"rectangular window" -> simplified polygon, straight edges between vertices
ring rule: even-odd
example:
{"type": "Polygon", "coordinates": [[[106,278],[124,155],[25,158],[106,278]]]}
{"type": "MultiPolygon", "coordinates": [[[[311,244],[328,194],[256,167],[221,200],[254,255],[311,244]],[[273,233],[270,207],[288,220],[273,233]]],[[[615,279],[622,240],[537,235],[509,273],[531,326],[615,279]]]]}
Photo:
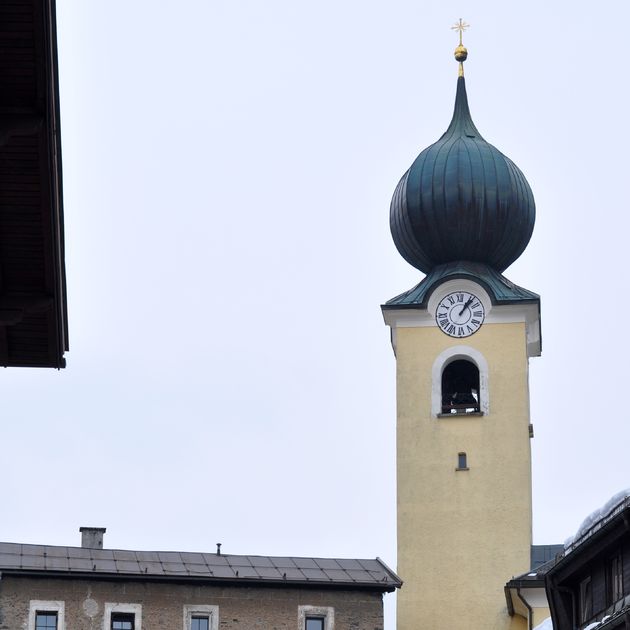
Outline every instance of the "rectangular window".
{"type": "Polygon", "coordinates": [[[126,613],[112,613],[111,618],[111,630],[134,630],[135,620],[134,614],[126,613]]]}
{"type": "Polygon", "coordinates": [[[104,621],[102,627],[106,630],[142,630],[142,605],[130,603],[114,603],[106,602],[104,605],[104,621]]]}
{"type": "Polygon", "coordinates": [[[298,630],[335,630],[334,615],[334,608],[325,606],[301,605],[298,608],[298,630]]]}
{"type": "Polygon", "coordinates": [[[608,605],[613,604],[623,597],[623,570],[621,553],[618,553],[608,560],[606,573],[607,589],[607,600],[608,605]]]}
{"type": "Polygon", "coordinates": [[[185,605],[183,610],[184,620],[184,630],[219,630],[219,609],[218,605],[200,604],[194,605],[185,605]]]}
{"type": "Polygon", "coordinates": [[[24,626],[25,630],[65,630],[65,623],[64,618],[65,606],[63,601],[30,600],[29,605],[29,611],[28,624],[24,626]]]}
{"type": "Polygon", "coordinates": [[[585,623],[590,620],[593,615],[592,610],[592,596],[591,577],[589,576],[580,582],[580,623],[585,623]]]}
{"type": "Polygon", "coordinates": [[[458,463],[457,470],[466,470],[468,469],[467,462],[467,457],[466,453],[462,452],[458,453],[458,463]]]}
{"type": "Polygon", "coordinates": [[[325,624],[325,619],[320,617],[306,617],[305,622],[305,630],[325,630],[324,622],[325,624]]]}
{"type": "Polygon", "coordinates": [[[35,630],[57,630],[58,626],[58,617],[57,612],[43,612],[37,611],[35,619],[35,630]]]}
{"type": "Polygon", "coordinates": [[[191,621],[191,630],[209,630],[209,618],[206,616],[192,616],[191,621]]]}

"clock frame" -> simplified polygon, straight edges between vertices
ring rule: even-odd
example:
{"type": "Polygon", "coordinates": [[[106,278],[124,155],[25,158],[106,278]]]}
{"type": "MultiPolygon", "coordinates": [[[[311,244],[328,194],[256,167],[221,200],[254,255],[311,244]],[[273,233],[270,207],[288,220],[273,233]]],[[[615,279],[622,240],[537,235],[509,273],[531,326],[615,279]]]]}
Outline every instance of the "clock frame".
{"type": "Polygon", "coordinates": [[[436,323],[441,330],[450,337],[459,338],[469,337],[479,330],[485,320],[485,309],[480,298],[468,291],[463,290],[450,292],[440,300],[437,306],[435,315],[436,323]]]}

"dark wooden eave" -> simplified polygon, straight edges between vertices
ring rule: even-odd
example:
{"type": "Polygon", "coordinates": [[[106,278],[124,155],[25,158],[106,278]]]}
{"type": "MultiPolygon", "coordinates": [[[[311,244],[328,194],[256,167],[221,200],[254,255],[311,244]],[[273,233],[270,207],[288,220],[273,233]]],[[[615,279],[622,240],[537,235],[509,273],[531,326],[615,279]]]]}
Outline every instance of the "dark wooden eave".
{"type": "Polygon", "coordinates": [[[55,0],[3,0],[0,4],[0,366],[65,367],[64,352],[68,350],[67,306],[64,256],[62,185],[55,0]]]}

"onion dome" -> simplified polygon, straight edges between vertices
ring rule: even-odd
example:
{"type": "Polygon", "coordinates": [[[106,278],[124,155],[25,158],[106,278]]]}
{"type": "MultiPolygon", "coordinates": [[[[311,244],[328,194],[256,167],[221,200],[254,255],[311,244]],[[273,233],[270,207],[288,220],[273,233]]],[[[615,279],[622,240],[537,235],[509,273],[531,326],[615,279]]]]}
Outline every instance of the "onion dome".
{"type": "Polygon", "coordinates": [[[466,55],[458,48],[455,53],[460,67],[453,118],[447,130],[437,142],[422,151],[400,181],[393,195],[390,213],[390,227],[395,244],[401,255],[413,266],[426,273],[438,265],[455,261],[483,262],[500,273],[518,258],[530,241],[535,221],[535,205],[531,189],[523,174],[516,165],[482,137],[472,121],[468,105],[462,63],[466,55]]]}

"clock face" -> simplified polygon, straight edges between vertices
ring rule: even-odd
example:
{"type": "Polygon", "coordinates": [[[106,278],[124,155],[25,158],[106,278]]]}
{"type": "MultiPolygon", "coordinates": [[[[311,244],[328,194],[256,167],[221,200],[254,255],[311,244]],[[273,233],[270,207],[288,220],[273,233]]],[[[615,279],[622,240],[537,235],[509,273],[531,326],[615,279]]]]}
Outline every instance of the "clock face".
{"type": "Polygon", "coordinates": [[[449,336],[459,338],[467,337],[475,333],[481,326],[485,317],[485,311],[482,303],[474,294],[464,291],[457,291],[447,295],[439,302],[436,312],[436,321],[441,330],[449,336]]]}

